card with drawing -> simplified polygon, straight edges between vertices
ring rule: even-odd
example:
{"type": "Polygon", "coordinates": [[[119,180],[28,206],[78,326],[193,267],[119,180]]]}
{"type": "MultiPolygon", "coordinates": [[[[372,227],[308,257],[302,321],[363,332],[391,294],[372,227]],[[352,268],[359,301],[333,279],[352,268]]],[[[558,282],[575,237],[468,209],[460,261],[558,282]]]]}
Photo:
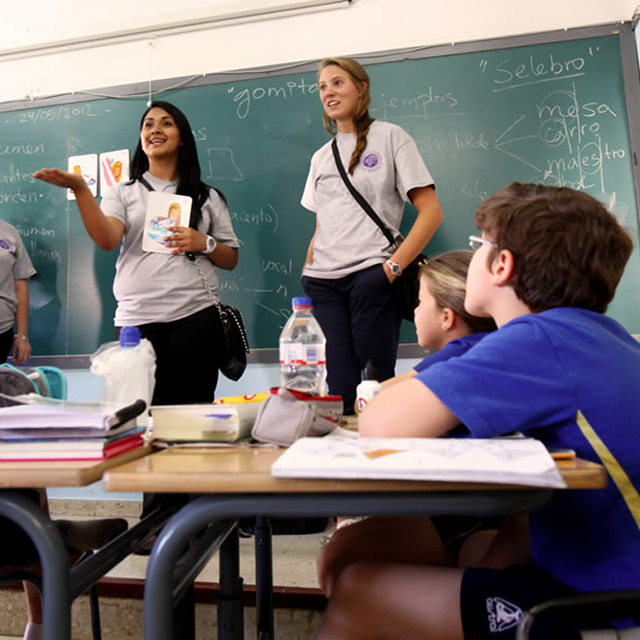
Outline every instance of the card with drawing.
{"type": "Polygon", "coordinates": [[[129,179],[129,151],[126,149],[101,153],[99,157],[100,179],[100,193],[103,197],[107,190],[121,182],[127,182],[129,179]]]}
{"type": "MultiPolygon", "coordinates": [[[[82,175],[93,196],[97,197],[98,163],[98,158],[97,154],[86,154],[84,155],[72,156],[68,157],[68,171],[77,174],[82,175]]],[[[67,200],[75,200],[75,194],[71,189],[67,189],[67,200]]]]}
{"type": "Polygon", "coordinates": [[[168,229],[174,226],[188,226],[190,217],[192,197],[152,191],[149,195],[142,244],[143,251],[171,253],[171,248],[166,246],[164,240],[167,235],[171,235],[168,229]]]}

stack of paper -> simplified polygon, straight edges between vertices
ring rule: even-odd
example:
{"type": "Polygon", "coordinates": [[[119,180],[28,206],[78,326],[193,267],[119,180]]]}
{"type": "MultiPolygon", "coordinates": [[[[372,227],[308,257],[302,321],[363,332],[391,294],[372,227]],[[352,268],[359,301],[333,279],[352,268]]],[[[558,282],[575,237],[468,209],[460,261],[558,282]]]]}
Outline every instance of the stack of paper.
{"type": "Polygon", "coordinates": [[[561,488],[567,486],[554,461],[542,442],[527,438],[462,439],[450,438],[359,438],[325,437],[300,439],[285,451],[272,466],[271,473],[275,477],[312,478],[376,479],[452,481],[512,484],[561,488]]]}
{"type": "Polygon", "coordinates": [[[144,409],[144,403],[136,404],[115,413],[108,413],[97,409],[85,410],[53,406],[24,404],[0,409],[0,461],[69,460],[101,460],[143,445],[144,427],[136,427],[134,417],[144,409]]]}

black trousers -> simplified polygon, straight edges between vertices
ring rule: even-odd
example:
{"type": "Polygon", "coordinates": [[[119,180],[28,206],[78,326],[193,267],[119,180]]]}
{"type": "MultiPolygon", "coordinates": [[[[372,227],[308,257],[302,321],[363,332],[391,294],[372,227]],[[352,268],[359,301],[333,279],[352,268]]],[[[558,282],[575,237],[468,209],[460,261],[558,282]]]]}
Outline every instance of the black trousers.
{"type": "MultiPolygon", "coordinates": [[[[220,343],[222,339],[222,328],[216,307],[212,306],[185,318],[167,323],[153,323],[139,326],[142,337],[149,339],[156,353],[156,378],[152,404],[157,405],[204,403],[213,402],[219,374],[219,363],[220,343]]],[[[177,509],[189,502],[189,494],[154,494],[144,493],[143,498],[143,517],[160,505],[173,504],[177,509]]]]}
{"type": "Polygon", "coordinates": [[[152,404],[157,405],[203,403],[213,402],[218,379],[220,344],[222,337],[222,328],[216,306],[211,306],[188,317],[171,322],[139,325],[141,336],[150,340],[156,353],[156,380],[152,404]]]}
{"type": "Polygon", "coordinates": [[[353,414],[357,386],[362,378],[362,373],[368,360],[372,360],[379,381],[394,377],[401,319],[398,313],[392,287],[382,265],[378,264],[338,279],[322,279],[303,276],[302,281],[303,288],[312,301],[314,315],[319,322],[327,340],[327,378],[329,393],[343,396],[345,414],[353,414]]]}
{"type": "Polygon", "coordinates": [[[0,334],[0,363],[5,363],[11,351],[13,343],[14,337],[14,328],[12,327],[8,330],[0,334]]]}

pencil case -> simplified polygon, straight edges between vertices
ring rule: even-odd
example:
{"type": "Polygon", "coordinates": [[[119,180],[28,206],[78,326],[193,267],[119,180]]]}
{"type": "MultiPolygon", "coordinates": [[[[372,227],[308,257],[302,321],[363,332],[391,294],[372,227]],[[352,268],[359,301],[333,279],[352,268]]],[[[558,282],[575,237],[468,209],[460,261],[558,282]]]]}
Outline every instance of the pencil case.
{"type": "Polygon", "coordinates": [[[339,416],[342,412],[342,400],[334,396],[329,404],[323,404],[319,398],[302,394],[305,398],[299,399],[300,394],[284,388],[278,388],[275,394],[276,389],[272,389],[272,393],[264,402],[258,412],[252,431],[252,436],[256,441],[283,446],[288,446],[298,439],[304,437],[323,436],[336,428],[339,416]]]}

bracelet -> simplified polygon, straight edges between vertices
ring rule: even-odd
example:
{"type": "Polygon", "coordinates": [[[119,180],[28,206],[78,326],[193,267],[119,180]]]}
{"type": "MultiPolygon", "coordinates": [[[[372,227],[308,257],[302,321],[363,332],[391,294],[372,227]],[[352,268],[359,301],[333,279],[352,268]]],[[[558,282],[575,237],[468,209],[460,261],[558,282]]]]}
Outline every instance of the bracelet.
{"type": "Polygon", "coordinates": [[[28,340],[28,336],[24,334],[15,334],[14,337],[15,339],[20,338],[24,340],[28,340]]]}

